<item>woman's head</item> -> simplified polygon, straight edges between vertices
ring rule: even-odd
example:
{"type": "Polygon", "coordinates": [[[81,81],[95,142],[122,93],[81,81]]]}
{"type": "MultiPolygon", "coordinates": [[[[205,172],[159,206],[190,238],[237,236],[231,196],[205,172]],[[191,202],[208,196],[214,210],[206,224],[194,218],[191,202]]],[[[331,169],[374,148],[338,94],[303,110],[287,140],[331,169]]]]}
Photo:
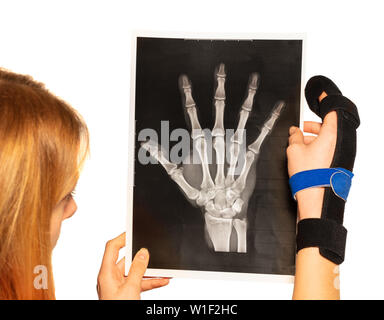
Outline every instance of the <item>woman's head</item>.
{"type": "Polygon", "coordinates": [[[76,206],[71,195],[79,176],[79,172],[88,150],[88,134],[86,126],[77,112],[66,103],[47,91],[43,84],[34,81],[31,77],[15,74],[0,68],[0,298],[22,299],[43,298],[54,298],[54,293],[51,266],[51,254],[60,230],[61,221],[74,213],[76,206]],[[48,289],[44,290],[34,288],[35,266],[44,265],[48,271],[48,289]]]}

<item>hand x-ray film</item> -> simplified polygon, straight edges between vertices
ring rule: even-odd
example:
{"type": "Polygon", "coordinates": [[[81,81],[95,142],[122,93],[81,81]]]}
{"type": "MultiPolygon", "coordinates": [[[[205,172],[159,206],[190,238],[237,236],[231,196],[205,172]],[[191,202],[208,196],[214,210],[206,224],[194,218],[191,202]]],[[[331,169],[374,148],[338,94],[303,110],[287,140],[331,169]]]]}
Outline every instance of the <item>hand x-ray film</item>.
{"type": "Polygon", "coordinates": [[[220,278],[253,278],[269,276],[276,279],[293,279],[295,265],[296,204],[289,190],[286,151],[289,127],[300,124],[302,81],[303,35],[208,36],[179,37],[153,35],[135,35],[133,42],[133,69],[131,99],[129,179],[127,236],[127,268],[135,253],[142,247],[149,248],[150,262],[146,275],[153,276],[220,278]]]}

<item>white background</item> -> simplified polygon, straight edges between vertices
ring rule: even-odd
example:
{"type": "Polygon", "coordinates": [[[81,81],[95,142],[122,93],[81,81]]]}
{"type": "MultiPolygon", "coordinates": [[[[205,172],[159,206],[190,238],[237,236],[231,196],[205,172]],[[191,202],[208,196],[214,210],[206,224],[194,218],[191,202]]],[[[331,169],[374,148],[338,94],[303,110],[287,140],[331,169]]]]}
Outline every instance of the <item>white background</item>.
{"type": "MultiPolygon", "coordinates": [[[[46,84],[48,88],[78,109],[85,118],[91,132],[91,154],[78,185],[76,198],[79,209],[73,218],[64,222],[61,237],[54,252],[54,270],[57,299],[96,299],[96,279],[104,249],[105,242],[124,231],[126,220],[128,114],[130,101],[131,33],[134,29],[165,31],[246,33],[275,32],[302,32],[307,34],[306,62],[304,80],[316,74],[323,74],[334,80],[346,96],[350,97],[359,108],[362,123],[358,131],[358,147],[353,184],[346,208],[345,225],[349,229],[345,262],[341,267],[341,292],[344,299],[384,299],[384,261],[382,246],[384,242],[384,214],[381,187],[384,180],[382,150],[384,108],[382,94],[384,68],[383,29],[381,1],[344,1],[196,1],[0,1],[0,65],[17,72],[30,74],[46,84]]],[[[261,282],[173,279],[168,287],[142,294],[144,299],[291,299],[292,284],[261,282]]],[[[312,120],[317,118],[306,108],[303,118],[312,120]]]]}

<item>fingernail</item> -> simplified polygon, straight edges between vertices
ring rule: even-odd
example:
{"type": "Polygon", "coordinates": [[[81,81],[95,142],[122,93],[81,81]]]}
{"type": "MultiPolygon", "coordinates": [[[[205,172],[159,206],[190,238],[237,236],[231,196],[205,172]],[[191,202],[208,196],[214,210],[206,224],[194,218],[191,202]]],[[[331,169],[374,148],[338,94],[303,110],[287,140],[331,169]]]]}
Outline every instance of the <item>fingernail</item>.
{"type": "Polygon", "coordinates": [[[291,126],[289,129],[289,134],[293,134],[296,129],[296,127],[295,126],[291,126]]]}
{"type": "Polygon", "coordinates": [[[148,257],[148,250],[146,248],[142,248],[138,253],[138,258],[144,260],[148,257]]]}

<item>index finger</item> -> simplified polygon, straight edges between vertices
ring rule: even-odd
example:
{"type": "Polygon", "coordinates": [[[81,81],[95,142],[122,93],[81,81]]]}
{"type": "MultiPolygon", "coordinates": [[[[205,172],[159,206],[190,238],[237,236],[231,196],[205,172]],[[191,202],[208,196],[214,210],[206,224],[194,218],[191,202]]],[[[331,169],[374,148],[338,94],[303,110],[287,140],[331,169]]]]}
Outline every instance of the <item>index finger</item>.
{"type": "Polygon", "coordinates": [[[196,104],[192,96],[192,87],[191,83],[189,79],[186,75],[181,75],[179,78],[179,87],[182,97],[184,111],[187,115],[187,125],[190,126],[192,139],[204,136],[198,117],[197,113],[196,104]]]}
{"type": "Polygon", "coordinates": [[[102,262],[102,268],[111,268],[115,266],[116,266],[117,261],[119,254],[119,250],[125,246],[126,242],[126,233],[124,232],[117,237],[107,242],[102,262]]]}
{"type": "Polygon", "coordinates": [[[318,135],[320,131],[322,124],[322,123],[311,121],[304,121],[304,129],[303,131],[307,133],[310,133],[318,135]]]}

